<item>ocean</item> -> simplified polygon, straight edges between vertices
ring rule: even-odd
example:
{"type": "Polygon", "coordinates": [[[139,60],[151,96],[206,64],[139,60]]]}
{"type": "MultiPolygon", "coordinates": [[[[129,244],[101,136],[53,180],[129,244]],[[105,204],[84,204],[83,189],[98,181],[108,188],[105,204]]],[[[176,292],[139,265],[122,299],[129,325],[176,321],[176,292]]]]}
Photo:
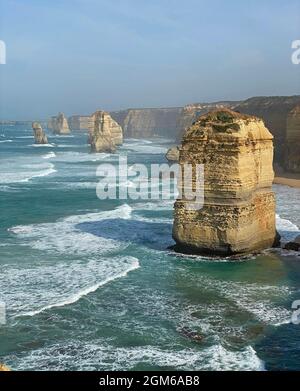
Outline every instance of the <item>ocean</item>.
{"type": "MultiPolygon", "coordinates": [[[[0,361],[16,370],[300,370],[300,326],[291,322],[293,301],[300,300],[300,259],[298,254],[281,250],[274,250],[236,260],[179,255],[168,249],[172,244],[172,200],[99,200],[96,195],[96,169],[100,163],[117,164],[119,154],[127,157],[129,163],[166,163],[164,155],[171,141],[161,139],[145,140],[127,139],[116,154],[90,154],[86,134],[74,133],[69,136],[49,136],[49,145],[35,146],[31,128],[24,126],[1,126],[0,133],[0,299],[6,306],[6,325],[0,325],[0,361]]],[[[299,210],[300,190],[275,184],[274,189],[277,196],[277,227],[286,242],[299,234],[300,220],[299,210]]],[[[119,186],[127,186],[129,182],[120,180],[119,186]]]]}

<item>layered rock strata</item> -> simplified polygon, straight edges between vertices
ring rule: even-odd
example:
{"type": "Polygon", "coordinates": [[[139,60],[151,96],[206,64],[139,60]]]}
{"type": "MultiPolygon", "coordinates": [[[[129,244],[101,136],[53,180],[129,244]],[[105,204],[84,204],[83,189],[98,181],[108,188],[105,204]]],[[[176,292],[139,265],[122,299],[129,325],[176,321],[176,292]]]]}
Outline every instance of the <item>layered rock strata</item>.
{"type": "Polygon", "coordinates": [[[52,117],[51,123],[51,127],[54,134],[58,134],[60,135],[65,134],[69,134],[70,132],[70,130],[67,119],[63,113],[59,113],[56,117],[52,117]]]}
{"type": "Polygon", "coordinates": [[[204,204],[202,209],[196,210],[191,209],[193,202],[187,200],[184,196],[176,201],[174,215],[173,237],[177,244],[175,250],[191,253],[203,253],[227,255],[249,253],[273,246],[278,240],[275,225],[275,197],[271,187],[274,176],[272,165],[273,157],[273,138],[261,119],[254,117],[237,113],[228,109],[218,110],[202,116],[184,133],[180,151],[179,162],[182,168],[186,164],[190,164],[195,168],[196,164],[204,164],[204,183],[198,184],[194,171],[192,178],[192,186],[194,190],[197,185],[204,188],[204,204]]]}
{"type": "Polygon", "coordinates": [[[229,101],[206,103],[200,103],[190,104],[184,107],[180,116],[177,122],[176,133],[176,140],[179,143],[183,134],[187,128],[191,126],[194,121],[201,115],[206,113],[209,111],[223,108],[228,108],[241,113],[256,116],[263,119],[267,127],[274,137],[275,154],[274,158],[276,162],[284,167],[285,165],[286,137],[286,126],[288,114],[296,105],[300,104],[300,95],[294,96],[276,96],[256,97],[250,98],[244,101],[229,101]]]}
{"type": "Polygon", "coordinates": [[[46,135],[43,130],[41,124],[37,122],[33,122],[32,124],[33,134],[34,132],[35,143],[38,144],[48,144],[48,140],[46,135]]]}
{"type": "Polygon", "coordinates": [[[287,117],[291,110],[300,104],[300,96],[282,96],[260,97],[254,97],[246,100],[234,106],[233,110],[246,114],[256,116],[263,119],[267,127],[274,137],[274,161],[284,167],[285,165],[286,135],[287,117]]]}
{"type": "Polygon", "coordinates": [[[79,115],[75,115],[68,118],[68,123],[71,130],[79,130],[81,131],[88,130],[89,124],[91,120],[90,116],[79,115]]]}
{"type": "Polygon", "coordinates": [[[286,145],[285,168],[288,172],[300,173],[300,105],[297,105],[289,114],[287,120],[286,145]]]}
{"type": "Polygon", "coordinates": [[[115,121],[111,117],[107,112],[102,111],[98,110],[91,117],[89,125],[89,140],[91,147],[91,152],[115,152],[117,146],[123,144],[123,134],[121,126],[115,121]]]}
{"type": "Polygon", "coordinates": [[[122,126],[125,137],[142,138],[148,138],[160,136],[161,137],[174,138],[177,122],[182,111],[181,107],[177,107],[173,108],[155,108],[135,109],[131,109],[112,112],[109,114],[122,126]]]}

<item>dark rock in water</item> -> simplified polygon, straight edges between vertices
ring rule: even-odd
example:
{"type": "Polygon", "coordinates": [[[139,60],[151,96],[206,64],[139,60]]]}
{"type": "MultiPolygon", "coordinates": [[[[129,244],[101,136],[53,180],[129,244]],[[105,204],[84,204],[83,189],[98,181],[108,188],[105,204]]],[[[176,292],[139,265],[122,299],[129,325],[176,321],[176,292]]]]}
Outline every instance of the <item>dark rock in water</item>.
{"type": "Polygon", "coordinates": [[[297,237],[297,238],[292,241],[287,243],[288,244],[285,244],[284,248],[285,250],[294,251],[300,251],[300,236],[297,237]]]}
{"type": "Polygon", "coordinates": [[[54,134],[69,134],[70,132],[69,126],[66,118],[64,114],[62,113],[60,113],[56,116],[52,117],[49,125],[50,125],[54,134]]]}
{"type": "Polygon", "coordinates": [[[178,330],[180,334],[194,341],[200,342],[203,341],[203,336],[202,336],[195,331],[192,330],[186,327],[184,327],[178,330]]]}

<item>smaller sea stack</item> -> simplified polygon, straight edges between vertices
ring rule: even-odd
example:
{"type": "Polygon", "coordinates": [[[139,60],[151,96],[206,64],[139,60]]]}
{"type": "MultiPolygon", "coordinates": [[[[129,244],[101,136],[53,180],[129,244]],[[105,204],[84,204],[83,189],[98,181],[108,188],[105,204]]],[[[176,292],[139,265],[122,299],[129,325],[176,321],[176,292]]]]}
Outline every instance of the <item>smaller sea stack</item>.
{"type": "Polygon", "coordinates": [[[89,142],[91,146],[91,152],[105,152],[112,153],[116,151],[116,146],[121,145],[123,141],[123,134],[121,126],[115,121],[111,117],[108,113],[104,111],[98,110],[91,116],[91,120],[89,126],[89,142]]]}
{"type": "Polygon", "coordinates": [[[35,143],[38,144],[48,144],[48,140],[46,135],[42,128],[41,124],[37,122],[33,122],[32,124],[33,134],[34,132],[35,143]]]}
{"type": "Polygon", "coordinates": [[[174,146],[169,149],[166,154],[166,159],[170,162],[178,162],[179,158],[179,150],[178,146],[174,146]]]}
{"type": "Polygon", "coordinates": [[[56,117],[52,117],[51,125],[53,133],[58,135],[69,134],[70,132],[70,130],[67,119],[63,113],[59,113],[56,117]]]}

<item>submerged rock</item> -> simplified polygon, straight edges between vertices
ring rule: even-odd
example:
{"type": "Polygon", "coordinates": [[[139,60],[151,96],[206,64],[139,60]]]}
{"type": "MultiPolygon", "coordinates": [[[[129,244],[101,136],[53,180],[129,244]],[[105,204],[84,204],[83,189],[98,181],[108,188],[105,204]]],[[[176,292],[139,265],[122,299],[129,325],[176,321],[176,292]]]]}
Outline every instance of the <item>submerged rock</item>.
{"type": "Polygon", "coordinates": [[[38,144],[48,144],[48,140],[46,135],[43,130],[41,124],[37,122],[33,122],[32,124],[33,134],[34,132],[35,143],[38,144]]]}
{"type": "Polygon", "coordinates": [[[58,134],[69,134],[70,132],[68,122],[64,114],[63,113],[59,113],[56,117],[52,117],[51,123],[51,127],[53,131],[53,133],[58,134]]]}
{"type": "Polygon", "coordinates": [[[176,146],[171,148],[167,151],[166,158],[167,160],[171,162],[178,162],[179,158],[179,150],[178,146],[176,146]]]}
{"type": "Polygon", "coordinates": [[[294,251],[300,251],[300,236],[297,237],[292,241],[285,244],[284,248],[285,250],[294,251]]]}
{"type": "Polygon", "coordinates": [[[178,332],[185,337],[197,342],[202,342],[204,337],[197,332],[192,330],[187,327],[184,327],[180,329],[179,328],[178,332]]]}
{"type": "Polygon", "coordinates": [[[286,146],[285,167],[287,171],[295,173],[300,173],[300,105],[297,105],[289,114],[287,120],[286,146]]]}
{"type": "Polygon", "coordinates": [[[102,111],[98,110],[92,115],[91,120],[89,126],[89,140],[91,147],[91,152],[107,152],[111,153],[116,151],[116,146],[123,144],[123,134],[121,126],[115,121],[111,117],[107,112],[102,111]]]}
{"type": "Polygon", "coordinates": [[[184,197],[176,201],[175,206],[173,232],[173,237],[176,242],[176,250],[189,253],[207,253],[211,255],[219,254],[223,255],[242,254],[258,251],[271,247],[279,242],[275,226],[275,198],[272,188],[272,184],[274,176],[272,165],[273,159],[273,138],[261,119],[252,116],[244,115],[225,108],[202,116],[185,132],[180,149],[180,155],[179,162],[182,168],[184,164],[189,163],[194,167],[198,164],[204,164],[204,184],[198,183],[194,170],[192,177],[193,188],[197,185],[204,188],[204,204],[201,209],[193,202],[184,197]]]}

